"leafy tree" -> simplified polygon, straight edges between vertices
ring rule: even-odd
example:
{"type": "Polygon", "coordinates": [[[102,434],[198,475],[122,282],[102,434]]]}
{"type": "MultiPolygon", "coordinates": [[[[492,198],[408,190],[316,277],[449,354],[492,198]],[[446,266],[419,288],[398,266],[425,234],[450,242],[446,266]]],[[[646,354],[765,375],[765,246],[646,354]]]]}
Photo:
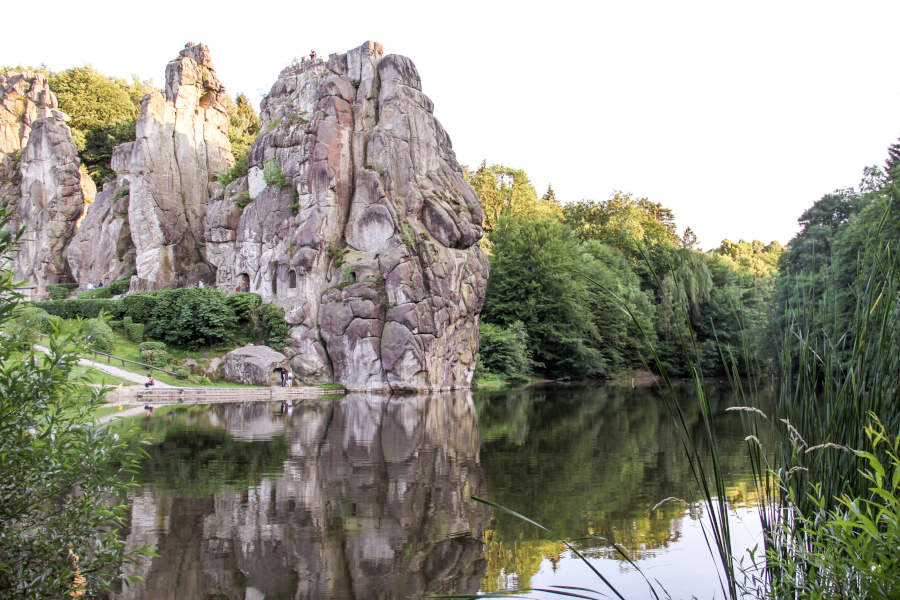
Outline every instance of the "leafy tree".
{"type": "Polygon", "coordinates": [[[521,216],[545,218],[558,218],[560,214],[560,205],[556,203],[552,188],[548,188],[548,192],[543,199],[539,199],[530,181],[524,171],[500,165],[489,166],[484,161],[477,171],[471,175],[469,182],[479,196],[484,214],[483,228],[489,233],[496,227],[504,216],[521,216]]]}
{"type": "MultiPolygon", "coordinates": [[[[64,336],[53,333],[43,342],[50,349],[46,356],[20,344],[15,336],[0,336],[0,596],[7,598],[36,598],[97,597],[117,581],[128,581],[122,566],[135,560],[136,554],[127,552],[118,534],[126,506],[119,504],[128,488],[138,459],[127,442],[95,423],[91,412],[103,403],[101,391],[82,384],[84,379],[74,374],[83,333],[77,329],[64,336]]],[[[0,326],[14,315],[21,301],[9,270],[0,271],[0,326]]],[[[9,256],[20,232],[5,231],[0,238],[0,256],[9,256]]],[[[0,224],[7,224],[6,214],[0,210],[0,224]]]]}
{"type": "Polygon", "coordinates": [[[617,192],[608,200],[601,202],[586,200],[566,205],[563,209],[563,219],[577,234],[581,240],[595,239],[636,255],[640,255],[639,246],[648,247],[658,245],[677,246],[679,241],[675,231],[674,215],[671,210],[645,198],[635,199],[630,194],[617,192]]]}
{"type": "Polygon", "coordinates": [[[135,135],[135,122],[139,112],[142,98],[154,90],[148,81],[142,82],[136,78],[130,83],[122,79],[109,77],[97,72],[89,66],[71,68],[51,75],[50,86],[57,97],[60,109],[71,117],[70,127],[84,165],[95,182],[100,183],[113,174],[109,166],[112,150],[118,144],[133,140],[135,135]]]}
{"type": "Polygon", "coordinates": [[[232,147],[232,151],[236,164],[241,161],[246,161],[246,155],[259,133],[260,127],[260,120],[246,95],[240,93],[233,102],[230,97],[226,97],[225,106],[229,121],[228,137],[232,147]]]}
{"type": "Polygon", "coordinates": [[[523,324],[519,321],[515,321],[506,328],[486,322],[481,323],[480,330],[479,369],[491,373],[507,377],[515,377],[528,373],[531,369],[532,364],[528,342],[528,334],[523,324]]]}
{"type": "Polygon", "coordinates": [[[584,254],[571,230],[557,220],[520,216],[502,217],[490,235],[492,244],[491,272],[483,314],[484,321],[506,327],[520,320],[527,332],[536,366],[547,375],[559,378],[591,376],[609,373],[609,367],[598,350],[600,339],[591,310],[592,297],[580,272],[590,258],[584,254]]]}

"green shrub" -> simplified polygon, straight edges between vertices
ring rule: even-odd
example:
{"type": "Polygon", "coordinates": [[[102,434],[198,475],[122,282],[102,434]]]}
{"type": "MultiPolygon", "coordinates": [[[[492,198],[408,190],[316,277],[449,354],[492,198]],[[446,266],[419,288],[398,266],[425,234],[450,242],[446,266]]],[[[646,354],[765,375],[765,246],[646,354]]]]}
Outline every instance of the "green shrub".
{"type": "Polygon", "coordinates": [[[224,295],[215,289],[205,288],[182,288],[173,290],[163,290],[157,293],[156,302],[152,315],[147,323],[146,334],[155,339],[162,340],[173,346],[183,348],[195,348],[214,345],[230,341],[237,328],[237,320],[224,295]]]}
{"type": "Polygon", "coordinates": [[[139,352],[147,351],[151,351],[166,350],[166,346],[165,343],[157,341],[148,341],[139,344],[139,352]]]}
{"type": "Polygon", "coordinates": [[[81,291],[77,295],[78,300],[102,299],[109,299],[113,294],[111,289],[108,285],[103,287],[95,288],[81,291]]]}
{"type": "Polygon", "coordinates": [[[16,318],[22,322],[25,327],[29,327],[45,334],[53,333],[54,327],[58,328],[60,324],[60,317],[53,316],[41,309],[33,306],[22,305],[16,312],[16,318]]]}
{"type": "Polygon", "coordinates": [[[66,283],[62,284],[48,285],[46,288],[49,294],[51,300],[63,300],[69,297],[73,291],[78,287],[78,283],[66,283]]]}
{"type": "Polygon", "coordinates": [[[124,197],[129,195],[130,190],[129,190],[128,184],[117,189],[113,194],[112,201],[115,202],[124,197]]]}
{"type": "Polygon", "coordinates": [[[485,371],[509,377],[523,374],[531,369],[532,363],[530,353],[528,349],[528,335],[521,321],[515,321],[509,326],[505,328],[489,323],[481,322],[480,330],[479,367],[485,371]]]}
{"type": "Polygon", "coordinates": [[[127,336],[130,341],[137,343],[143,342],[145,330],[145,323],[137,323],[133,321],[131,317],[125,317],[123,320],[123,327],[127,336]]]}
{"type": "Polygon", "coordinates": [[[203,385],[209,385],[211,382],[210,378],[204,375],[200,375],[196,380],[198,384],[203,385]]]}
{"type": "Polygon", "coordinates": [[[184,379],[184,380],[188,379],[190,374],[188,369],[184,367],[177,367],[174,371],[178,379],[184,379]]]}
{"type": "Polygon", "coordinates": [[[38,333],[51,334],[54,330],[54,325],[58,328],[60,319],[34,306],[22,303],[18,305],[12,315],[3,325],[1,335],[6,338],[13,339],[23,349],[30,349],[33,344],[38,341],[38,333]]]}
{"type": "Polygon", "coordinates": [[[88,345],[93,349],[102,352],[107,353],[111,352],[114,344],[114,335],[112,330],[105,320],[96,318],[84,321],[84,334],[88,345]]]}
{"type": "Polygon", "coordinates": [[[105,299],[91,300],[69,299],[68,300],[36,302],[30,304],[42,309],[51,314],[65,319],[86,318],[84,319],[96,318],[102,312],[112,318],[117,318],[123,315],[125,311],[125,306],[122,299],[105,299]]]}
{"type": "Polygon", "coordinates": [[[132,269],[127,273],[113,282],[108,287],[112,295],[118,295],[126,293],[129,289],[132,276],[136,275],[136,269],[132,269]]]}
{"type": "Polygon", "coordinates": [[[108,321],[108,323],[111,328],[115,330],[120,329],[124,329],[124,325],[123,320],[118,320],[120,319],[112,320],[112,319],[108,321]]]}
{"type": "Polygon", "coordinates": [[[166,345],[162,342],[144,342],[140,344],[139,349],[141,360],[146,363],[159,367],[163,367],[167,365],[171,358],[166,349],[166,345]]]}
{"type": "Polygon", "coordinates": [[[267,304],[262,307],[260,318],[264,331],[266,345],[280,351],[292,341],[289,335],[289,326],[284,318],[284,313],[283,309],[271,304],[267,304]]]}
{"type": "Polygon", "coordinates": [[[269,158],[264,165],[263,173],[266,184],[272,186],[280,188],[290,185],[290,182],[285,179],[282,173],[280,165],[274,158],[269,158]]]}
{"type": "Polygon", "coordinates": [[[292,202],[288,207],[293,215],[297,215],[300,209],[299,198],[299,194],[297,190],[296,186],[292,186],[291,191],[292,202]]]}
{"type": "Polygon", "coordinates": [[[149,321],[156,306],[159,292],[154,291],[152,292],[144,292],[132,294],[125,297],[121,300],[124,304],[124,313],[136,322],[145,323],[149,321]]]}
{"type": "Polygon", "coordinates": [[[235,199],[235,204],[241,211],[247,206],[254,200],[246,190],[238,195],[235,199]]]}
{"type": "Polygon", "coordinates": [[[238,292],[228,296],[226,301],[237,319],[242,322],[250,322],[256,309],[262,304],[262,298],[258,294],[246,292],[238,292]]]}
{"type": "Polygon", "coordinates": [[[218,174],[218,182],[224,187],[236,179],[247,175],[248,171],[247,160],[247,155],[246,151],[243,155],[237,158],[234,165],[230,168],[223,171],[218,174]]]}

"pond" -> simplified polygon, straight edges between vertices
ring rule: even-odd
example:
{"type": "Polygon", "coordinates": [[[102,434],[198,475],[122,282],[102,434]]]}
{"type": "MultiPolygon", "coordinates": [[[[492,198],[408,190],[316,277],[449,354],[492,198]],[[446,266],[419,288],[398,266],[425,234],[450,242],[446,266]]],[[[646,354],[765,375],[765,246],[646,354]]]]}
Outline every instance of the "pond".
{"type": "MultiPolygon", "coordinates": [[[[555,539],[535,527],[470,499],[474,495],[491,499],[539,521],[563,538],[588,538],[576,544],[628,599],[648,596],[640,575],[616,554],[610,543],[620,543],[651,578],[657,578],[673,598],[720,597],[715,570],[700,529],[703,515],[680,443],[664,403],[655,391],[606,386],[529,388],[515,391],[438,394],[419,397],[391,397],[354,394],[305,402],[283,414],[277,405],[262,403],[171,407],[137,420],[150,441],[133,498],[126,534],[129,546],[149,545],[158,556],[143,559],[131,571],[145,579],[145,585],[122,589],[115,597],[160,599],[397,598],[495,591],[520,587],[581,586],[607,592],[602,583],[555,539]],[[680,498],[653,508],[667,497],[680,498]]],[[[739,415],[723,412],[731,398],[722,390],[711,396],[730,501],[741,521],[734,538],[741,549],[757,543],[759,526],[754,514],[754,493],[739,415]]],[[[700,416],[687,390],[682,403],[691,427],[701,428],[700,416]]]]}

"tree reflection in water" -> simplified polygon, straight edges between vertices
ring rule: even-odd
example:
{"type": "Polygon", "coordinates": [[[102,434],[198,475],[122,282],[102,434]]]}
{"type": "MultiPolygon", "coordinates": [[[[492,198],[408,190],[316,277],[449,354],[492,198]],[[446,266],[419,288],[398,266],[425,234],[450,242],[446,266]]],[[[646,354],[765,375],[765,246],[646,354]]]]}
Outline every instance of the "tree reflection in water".
{"type": "MultiPolygon", "coordinates": [[[[681,539],[683,518],[698,518],[700,510],[696,505],[672,502],[651,510],[661,500],[673,496],[692,502],[699,498],[682,448],[664,403],[655,390],[613,386],[553,387],[477,393],[475,397],[483,439],[481,456],[492,500],[536,520],[561,537],[576,538],[599,535],[611,542],[587,541],[577,544],[589,556],[619,559],[610,543],[622,544],[634,559],[649,558],[664,552],[681,539]]],[[[554,570],[566,549],[539,529],[503,513],[494,513],[485,537],[487,566],[482,592],[526,586],[546,558],[554,570]]],[[[729,390],[711,389],[710,396],[723,471],[728,482],[728,499],[735,507],[755,504],[755,494],[739,415],[723,411],[734,402],[729,390]]],[[[698,430],[703,425],[690,385],[680,390],[687,421],[698,430]]]]}

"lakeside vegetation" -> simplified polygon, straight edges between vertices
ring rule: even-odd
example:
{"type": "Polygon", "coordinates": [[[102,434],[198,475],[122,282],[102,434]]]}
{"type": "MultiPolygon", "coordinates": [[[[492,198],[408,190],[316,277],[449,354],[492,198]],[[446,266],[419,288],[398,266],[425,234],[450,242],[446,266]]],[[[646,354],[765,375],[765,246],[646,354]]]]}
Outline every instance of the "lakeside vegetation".
{"type": "Polygon", "coordinates": [[[776,242],[724,240],[719,248],[704,253],[696,248],[696,239],[689,227],[678,237],[673,211],[649,200],[618,192],[606,201],[560,204],[551,187],[539,198],[524,172],[504,166],[484,164],[468,178],[483,202],[486,236],[483,241],[492,266],[482,318],[482,341],[477,379],[520,379],[529,374],[560,380],[615,377],[643,368],[655,348],[668,372],[682,377],[691,373],[681,348],[682,339],[690,339],[690,360],[707,376],[724,375],[722,356],[741,354],[748,341],[756,361],[772,364],[768,335],[778,261],[784,249],[776,242]]]}

